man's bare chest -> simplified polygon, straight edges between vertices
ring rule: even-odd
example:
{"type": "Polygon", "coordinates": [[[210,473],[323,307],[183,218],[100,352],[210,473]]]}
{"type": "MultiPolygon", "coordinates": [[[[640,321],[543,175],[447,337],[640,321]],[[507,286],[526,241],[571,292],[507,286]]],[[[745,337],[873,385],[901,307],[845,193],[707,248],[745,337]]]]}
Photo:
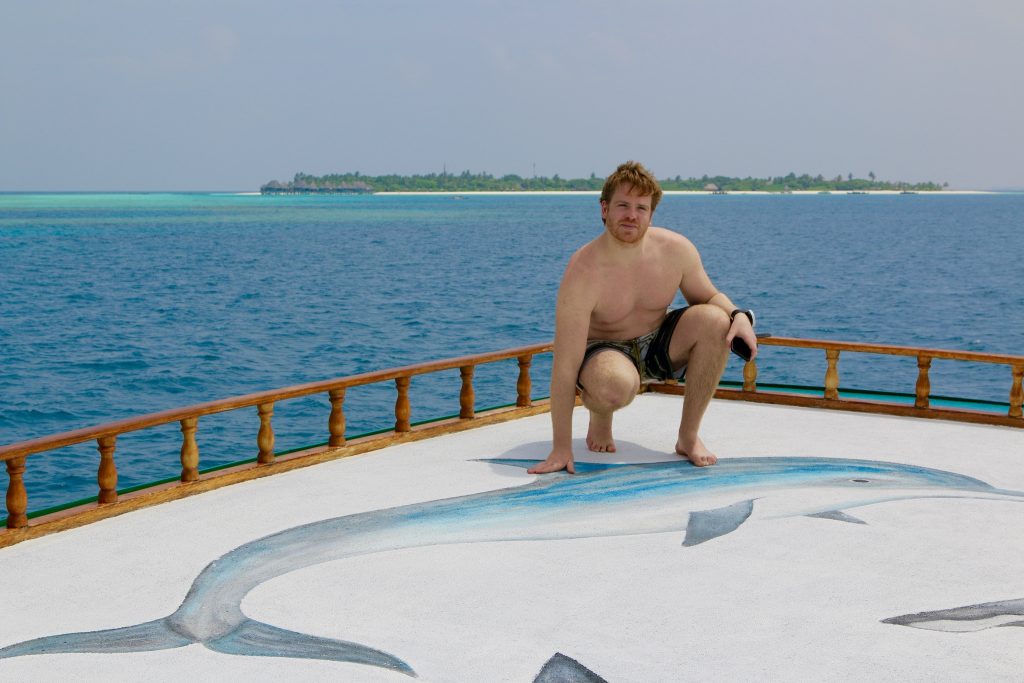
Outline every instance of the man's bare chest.
{"type": "Polygon", "coordinates": [[[664,268],[653,268],[637,272],[607,271],[598,281],[596,302],[591,318],[591,329],[607,331],[633,329],[637,326],[645,327],[655,318],[659,318],[671,303],[678,289],[678,276],[664,268]]]}

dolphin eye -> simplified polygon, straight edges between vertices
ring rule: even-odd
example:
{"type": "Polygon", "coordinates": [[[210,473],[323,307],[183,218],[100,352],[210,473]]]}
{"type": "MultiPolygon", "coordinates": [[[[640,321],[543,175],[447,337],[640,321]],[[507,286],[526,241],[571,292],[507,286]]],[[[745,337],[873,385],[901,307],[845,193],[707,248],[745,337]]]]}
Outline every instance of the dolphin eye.
{"type": "Polygon", "coordinates": [[[851,482],[858,483],[870,483],[870,480],[861,478],[855,478],[850,480],[851,482]]]}

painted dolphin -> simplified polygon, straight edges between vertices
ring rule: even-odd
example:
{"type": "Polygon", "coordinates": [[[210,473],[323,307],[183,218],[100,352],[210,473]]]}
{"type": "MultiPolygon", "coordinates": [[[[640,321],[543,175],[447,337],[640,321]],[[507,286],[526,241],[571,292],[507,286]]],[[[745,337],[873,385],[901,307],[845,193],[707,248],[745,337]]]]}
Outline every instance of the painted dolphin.
{"type": "Polygon", "coordinates": [[[1021,598],[904,615],[881,620],[886,623],[947,632],[969,632],[998,627],[1024,627],[1024,598],[1021,598]]]}
{"type": "MultiPolygon", "coordinates": [[[[576,463],[577,475],[561,473],[540,476],[522,486],[344,516],[299,526],[243,544],[209,564],[195,580],[179,609],[165,618],[115,629],[44,637],[0,648],[0,657],[71,652],[131,652],[173,648],[199,643],[212,650],[230,654],[325,659],[378,666],[416,676],[412,668],[394,655],[363,645],[289,631],[248,618],[241,610],[241,601],[252,589],[273,578],[309,566],[353,556],[404,548],[475,542],[558,539],[629,535],[686,530],[683,546],[695,546],[734,531],[750,517],[757,500],[760,517],[773,518],[803,515],[862,524],[843,510],[888,501],[918,498],[961,497],[1024,501],[1024,492],[997,489],[982,481],[950,472],[896,463],[843,459],[774,457],[725,459],[713,468],[698,468],[683,460],[623,465],[576,463]]],[[[527,468],[537,461],[493,459],[481,462],[527,468]]]]}

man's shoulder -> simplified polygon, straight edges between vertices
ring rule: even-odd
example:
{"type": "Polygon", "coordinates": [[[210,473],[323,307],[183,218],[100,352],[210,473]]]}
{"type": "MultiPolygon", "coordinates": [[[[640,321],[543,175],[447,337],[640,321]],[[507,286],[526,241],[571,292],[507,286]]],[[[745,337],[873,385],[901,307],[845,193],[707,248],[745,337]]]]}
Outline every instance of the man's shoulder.
{"type": "Polygon", "coordinates": [[[567,273],[583,270],[589,270],[595,267],[597,260],[597,238],[578,248],[570,257],[567,266],[567,273]]]}
{"type": "Polygon", "coordinates": [[[648,236],[652,242],[657,244],[662,247],[681,249],[696,249],[691,241],[681,234],[666,228],[661,227],[651,226],[648,231],[648,236]]]}
{"type": "Polygon", "coordinates": [[[598,266],[590,253],[583,247],[571,256],[560,283],[558,296],[559,308],[567,310],[572,309],[578,310],[582,309],[591,310],[596,303],[597,289],[594,285],[601,280],[598,266]]]}
{"type": "Polygon", "coordinates": [[[587,298],[594,292],[594,283],[601,281],[601,269],[599,254],[594,242],[590,242],[577,249],[570,258],[564,272],[561,283],[561,290],[566,294],[574,298],[580,297],[587,298]]]}
{"type": "Polygon", "coordinates": [[[695,253],[696,249],[690,241],[683,237],[680,233],[665,227],[656,227],[652,225],[647,230],[647,237],[653,245],[657,246],[659,251],[667,252],[673,254],[682,254],[695,253]]]}

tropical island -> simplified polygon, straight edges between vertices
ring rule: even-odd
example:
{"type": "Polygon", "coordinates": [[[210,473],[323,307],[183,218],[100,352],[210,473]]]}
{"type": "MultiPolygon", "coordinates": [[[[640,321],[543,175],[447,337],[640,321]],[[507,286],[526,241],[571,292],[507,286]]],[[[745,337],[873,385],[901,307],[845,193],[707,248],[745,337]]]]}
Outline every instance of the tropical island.
{"type": "MultiPolygon", "coordinates": [[[[497,177],[487,173],[472,173],[467,170],[460,174],[438,173],[419,175],[394,175],[368,176],[357,172],[315,176],[297,172],[293,180],[285,182],[273,180],[260,187],[261,194],[351,194],[381,192],[457,192],[600,191],[605,179],[592,173],[589,178],[563,179],[557,173],[552,177],[524,177],[513,174],[497,177]]],[[[659,180],[663,189],[669,191],[732,192],[753,191],[782,193],[798,191],[841,192],[893,191],[912,192],[940,191],[948,187],[948,183],[889,181],[879,180],[872,171],[867,178],[855,178],[852,173],[827,179],[822,175],[796,174],[792,172],[784,176],[760,178],[749,177],[708,176],[685,178],[678,176],[659,180]]]]}

